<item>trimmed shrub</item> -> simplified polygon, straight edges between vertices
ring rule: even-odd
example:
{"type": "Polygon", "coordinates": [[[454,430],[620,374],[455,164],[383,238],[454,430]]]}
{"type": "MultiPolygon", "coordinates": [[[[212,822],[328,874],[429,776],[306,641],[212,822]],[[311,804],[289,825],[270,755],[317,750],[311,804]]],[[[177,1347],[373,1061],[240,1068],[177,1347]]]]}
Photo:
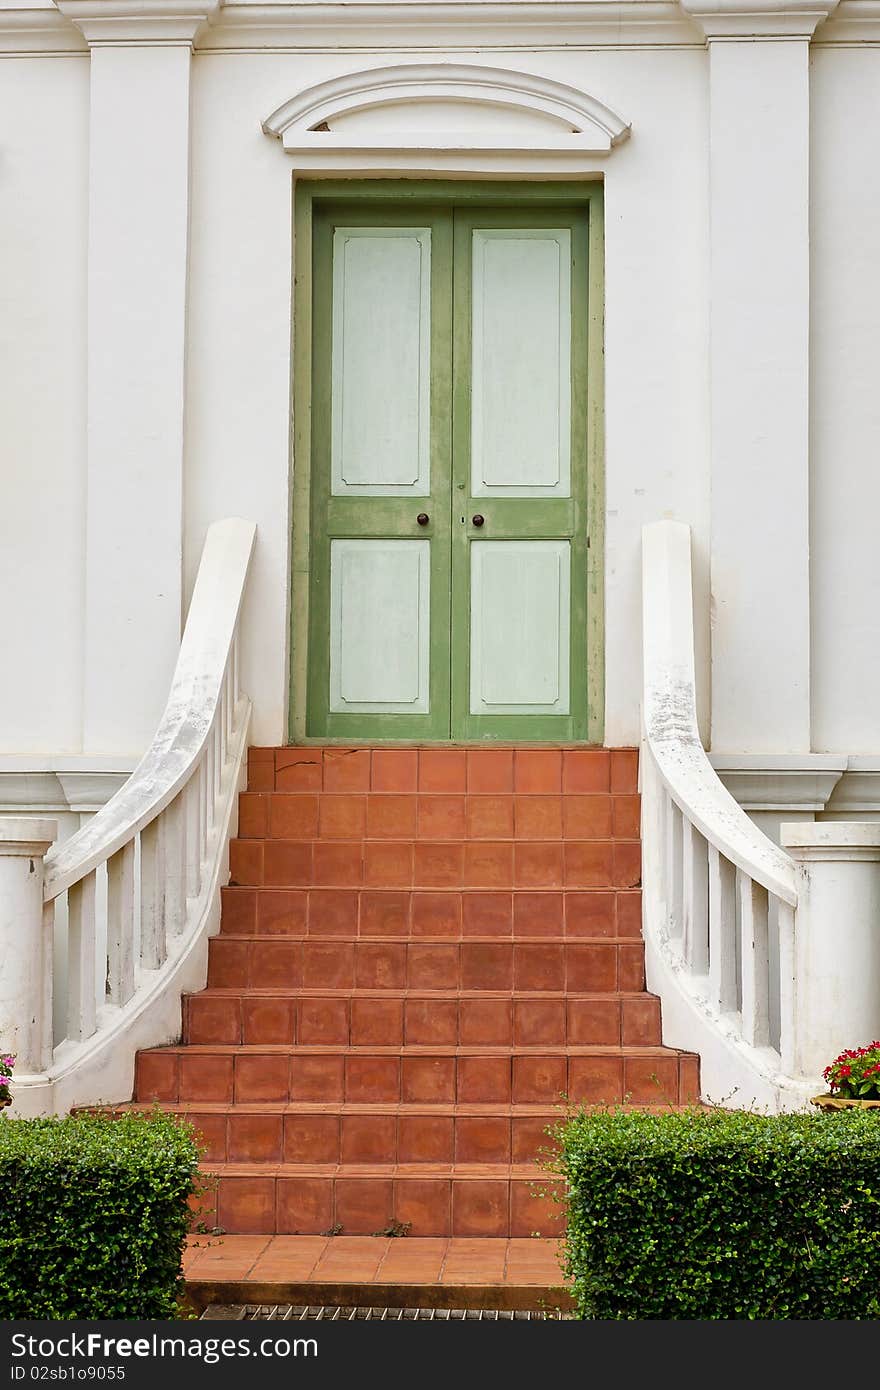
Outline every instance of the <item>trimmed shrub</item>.
{"type": "Polygon", "coordinates": [[[554,1130],[561,1147],[554,1167],[564,1175],[569,1210],[563,1260],[581,1319],[863,1319],[880,1317],[880,1117],[876,1111],[769,1115],[732,1111],[689,1109],[683,1112],[646,1113],[620,1110],[577,1114],[554,1130]]]}
{"type": "Polygon", "coordinates": [[[62,1119],[0,1119],[0,1189],[3,1195],[0,1223],[0,1319],[164,1319],[176,1317],[182,1288],[181,1262],[189,1221],[188,1199],[195,1189],[199,1150],[191,1125],[158,1112],[126,1112],[117,1118],[85,1113],[62,1119]]]}

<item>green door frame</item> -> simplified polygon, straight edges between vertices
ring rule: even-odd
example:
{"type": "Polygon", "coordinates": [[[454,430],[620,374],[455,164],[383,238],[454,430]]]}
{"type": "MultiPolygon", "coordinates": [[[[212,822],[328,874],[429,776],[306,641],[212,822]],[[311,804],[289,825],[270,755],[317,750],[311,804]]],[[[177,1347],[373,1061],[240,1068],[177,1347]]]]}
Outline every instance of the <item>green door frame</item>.
{"type": "MultiPolygon", "coordinates": [[[[509,208],[552,207],[587,211],[589,250],[588,254],[586,370],[586,518],[582,546],[572,557],[586,568],[586,613],[583,603],[573,604],[573,618],[586,632],[572,646],[572,658],[587,656],[583,690],[587,712],[587,742],[601,745],[604,729],[604,485],[602,411],[603,388],[603,191],[601,182],[565,183],[532,183],[389,180],[343,181],[294,181],[294,277],[292,417],[293,490],[292,503],[291,668],[289,734],[291,743],[348,743],[352,739],[337,735],[330,724],[322,736],[309,737],[305,731],[310,679],[320,678],[309,666],[312,481],[312,416],[323,409],[320,401],[313,402],[314,299],[322,290],[313,281],[313,225],[329,202],[364,203],[364,218],[379,202],[441,206],[509,208]]],[[[541,726],[541,716],[528,716],[528,735],[519,720],[511,721],[510,740],[548,741],[553,735],[541,726]]],[[[378,743],[426,742],[425,734],[409,739],[398,732],[383,734],[380,724],[368,741],[378,743]]],[[[463,741],[485,743],[476,725],[463,741]]],[[[584,458],[583,443],[574,456],[584,458]]]]}

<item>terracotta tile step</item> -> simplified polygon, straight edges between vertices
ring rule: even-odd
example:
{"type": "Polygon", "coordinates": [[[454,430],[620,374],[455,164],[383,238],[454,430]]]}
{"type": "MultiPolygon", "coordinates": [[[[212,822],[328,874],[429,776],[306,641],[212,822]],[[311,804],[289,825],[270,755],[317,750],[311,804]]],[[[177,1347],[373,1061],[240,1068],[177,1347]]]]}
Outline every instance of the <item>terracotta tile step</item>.
{"type": "Polygon", "coordinates": [[[216,1192],[204,1195],[199,1208],[203,1220],[229,1233],[370,1235],[386,1233],[393,1222],[406,1224],[410,1236],[524,1237],[533,1235],[558,1236],[563,1232],[562,1208],[549,1194],[558,1193],[561,1185],[533,1164],[411,1165],[335,1165],[207,1164],[204,1169],[217,1178],[216,1192]]]}
{"type": "Polygon", "coordinates": [[[362,936],[498,936],[641,937],[641,893],[639,889],[531,890],[522,889],[466,890],[459,888],[408,889],[342,888],[293,888],[227,886],[222,889],[221,933],[268,936],[362,936]]]}
{"type": "Polygon", "coordinates": [[[635,794],[638,789],[638,751],[632,748],[610,749],[597,747],[553,748],[454,747],[360,748],[300,746],[277,748],[251,747],[248,758],[248,789],[254,791],[358,793],[370,791],[404,793],[424,792],[490,794],[554,794],[562,792],[635,794]]]}
{"type": "Polygon", "coordinates": [[[548,840],[564,838],[577,840],[638,839],[640,835],[640,798],[637,794],[619,795],[566,792],[540,795],[386,792],[269,792],[244,792],[239,799],[239,836],[243,839],[265,838],[296,841],[337,840],[341,841],[414,838],[433,840],[548,840]]]}
{"type": "Polygon", "coordinates": [[[246,1103],[308,1100],[332,1104],[344,1101],[364,1102],[541,1104],[553,1106],[566,1096],[571,1103],[614,1104],[628,1098],[632,1103],[679,1104],[698,1099],[698,1058],[663,1047],[543,1047],[507,1049],[489,1047],[398,1047],[361,1049],[324,1047],[235,1047],[193,1046],[140,1051],[136,1063],[135,1097],[138,1101],[246,1103]]]}
{"type": "Polygon", "coordinates": [[[660,999],[647,994],[564,994],[552,991],[508,993],[479,991],[459,992],[350,991],[246,992],[210,989],[183,999],[183,1037],[184,1043],[245,1045],[311,1043],[359,1047],[376,1045],[458,1045],[489,1044],[500,1046],[551,1044],[660,1045],[660,999]]]}
{"type": "Polygon", "coordinates": [[[230,884],[243,886],[310,887],[372,887],[411,888],[452,887],[500,889],[582,888],[639,888],[641,877],[641,848],[638,839],[581,840],[554,838],[535,840],[436,838],[414,838],[414,830],[395,830],[386,839],[310,840],[282,839],[233,839],[230,843],[230,884]]]}
{"type": "Polygon", "coordinates": [[[209,942],[208,986],[214,988],[253,989],[490,990],[502,991],[637,992],[644,990],[644,942],[632,939],[558,940],[543,938],[504,940],[476,937],[460,940],[424,937],[419,939],[377,938],[369,940],[338,937],[324,940],[245,937],[220,934],[209,942]]]}

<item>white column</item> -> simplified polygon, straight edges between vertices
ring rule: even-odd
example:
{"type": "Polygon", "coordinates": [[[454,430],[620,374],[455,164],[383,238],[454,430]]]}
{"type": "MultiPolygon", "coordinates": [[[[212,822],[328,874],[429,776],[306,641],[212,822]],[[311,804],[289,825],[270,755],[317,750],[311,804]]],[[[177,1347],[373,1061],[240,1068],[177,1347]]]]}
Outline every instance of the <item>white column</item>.
{"type": "Polygon", "coordinates": [[[15,817],[1,817],[0,822],[0,986],[0,1053],[16,1055],[12,1091],[15,1097],[15,1076],[42,1072],[49,1063],[47,1040],[52,1035],[47,1025],[52,1010],[51,977],[53,967],[51,937],[43,922],[43,857],[58,833],[56,820],[15,817]]]}
{"type": "Polygon", "coordinates": [[[180,0],[179,6],[158,0],[59,0],[59,8],[79,25],[89,44],[91,57],[88,278],[88,441],[83,746],[89,753],[143,751],[163,710],[180,641],[182,614],[184,379],[189,207],[189,92],[192,40],[218,0],[180,0]]]}
{"type": "Polygon", "coordinates": [[[822,1071],[843,1049],[859,1047],[880,1037],[880,823],[819,822],[781,825],[781,843],[797,863],[800,896],[795,921],[795,992],[794,1061],[798,1074],[819,1079],[822,1071]]]}
{"type": "Polygon", "coordinates": [[[809,40],[815,27],[837,0],[811,0],[805,9],[789,13],[783,5],[749,0],[685,0],[685,7],[703,25],[709,48],[710,164],[710,327],[712,682],[711,747],[719,751],[788,753],[810,750],[809,454],[809,40]]]}

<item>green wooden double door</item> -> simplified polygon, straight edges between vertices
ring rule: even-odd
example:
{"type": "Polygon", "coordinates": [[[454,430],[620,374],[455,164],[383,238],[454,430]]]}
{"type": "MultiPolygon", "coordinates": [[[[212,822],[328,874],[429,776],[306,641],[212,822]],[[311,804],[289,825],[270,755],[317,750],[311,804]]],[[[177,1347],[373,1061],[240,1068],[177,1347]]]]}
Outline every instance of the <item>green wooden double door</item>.
{"type": "Polygon", "coordinates": [[[573,741],[587,738],[587,356],[589,227],[586,210],[563,206],[486,207],[362,202],[316,207],[313,230],[312,436],[308,736],[348,739],[573,741]]]}

